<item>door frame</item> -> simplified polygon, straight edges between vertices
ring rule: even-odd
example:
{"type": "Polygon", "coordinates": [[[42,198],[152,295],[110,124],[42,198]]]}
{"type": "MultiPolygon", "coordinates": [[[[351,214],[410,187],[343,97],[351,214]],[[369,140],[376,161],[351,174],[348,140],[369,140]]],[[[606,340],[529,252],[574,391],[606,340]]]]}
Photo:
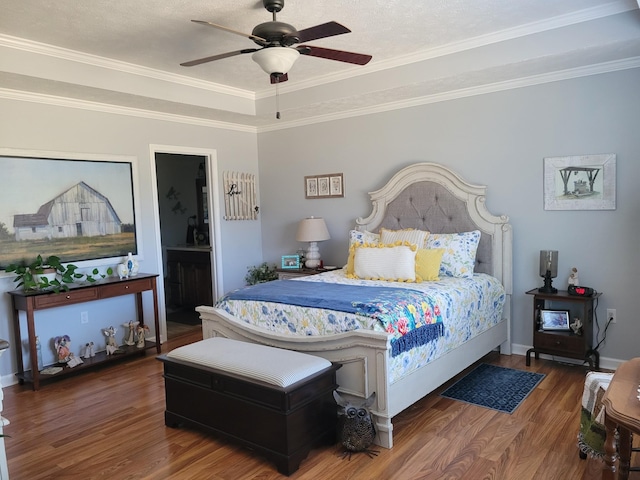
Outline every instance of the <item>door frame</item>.
{"type": "Polygon", "coordinates": [[[213,299],[217,298],[218,292],[223,291],[223,281],[221,245],[221,215],[219,197],[219,184],[217,150],[191,147],[150,144],[150,166],[153,213],[154,234],[157,248],[156,255],[158,259],[158,271],[161,279],[158,283],[158,310],[160,319],[161,341],[167,341],[165,294],[164,283],[164,269],[160,225],[156,163],[156,154],[163,153],[183,155],[193,155],[205,157],[205,165],[208,191],[207,200],[207,205],[209,213],[209,236],[211,248],[211,268],[213,288],[213,299]]]}

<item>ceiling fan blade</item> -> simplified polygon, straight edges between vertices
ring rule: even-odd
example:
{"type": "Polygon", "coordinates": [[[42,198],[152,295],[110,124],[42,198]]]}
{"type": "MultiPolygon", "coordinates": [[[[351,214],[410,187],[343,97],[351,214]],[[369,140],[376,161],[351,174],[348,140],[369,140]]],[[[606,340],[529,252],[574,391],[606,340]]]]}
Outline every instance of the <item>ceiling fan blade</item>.
{"type": "Polygon", "coordinates": [[[337,22],[332,21],[326,23],[298,31],[300,42],[307,42],[318,39],[348,33],[352,31],[337,22]]]}
{"type": "Polygon", "coordinates": [[[301,45],[296,48],[301,54],[349,63],[360,65],[365,65],[372,59],[372,55],[368,55],[350,52],[306,45],[301,45]]]}
{"type": "Polygon", "coordinates": [[[182,66],[188,67],[198,65],[209,62],[242,54],[251,53],[260,50],[257,48],[245,49],[216,55],[202,58],[186,62],[179,64],[182,66]]]}
{"type": "Polygon", "coordinates": [[[251,40],[256,41],[263,43],[269,43],[263,38],[255,35],[242,32],[234,30],[233,29],[210,22],[198,20],[191,20],[192,22],[213,27],[219,29],[238,35],[242,36],[251,40]]]}
{"type": "Polygon", "coordinates": [[[282,83],[286,81],[288,81],[288,74],[285,73],[278,76],[277,76],[273,74],[270,75],[270,82],[271,84],[282,83]]]}

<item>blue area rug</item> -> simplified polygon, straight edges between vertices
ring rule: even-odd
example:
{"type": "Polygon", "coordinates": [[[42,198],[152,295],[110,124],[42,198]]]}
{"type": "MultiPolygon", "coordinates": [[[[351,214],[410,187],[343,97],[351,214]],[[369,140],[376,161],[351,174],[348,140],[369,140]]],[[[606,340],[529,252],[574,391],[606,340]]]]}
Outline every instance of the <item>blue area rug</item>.
{"type": "Polygon", "coordinates": [[[441,396],[508,413],[512,413],[544,378],[545,374],[524,371],[486,364],[482,364],[443,392],[441,396]]]}

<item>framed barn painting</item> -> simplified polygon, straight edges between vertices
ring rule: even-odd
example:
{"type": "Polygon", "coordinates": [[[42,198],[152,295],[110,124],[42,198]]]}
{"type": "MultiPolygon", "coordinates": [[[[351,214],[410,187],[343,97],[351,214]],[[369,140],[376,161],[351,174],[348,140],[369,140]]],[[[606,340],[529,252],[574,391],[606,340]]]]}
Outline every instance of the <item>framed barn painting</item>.
{"type": "Polygon", "coordinates": [[[33,259],[39,254],[43,256],[56,255],[65,263],[70,262],[93,261],[92,265],[105,263],[96,260],[127,256],[128,252],[140,256],[137,231],[135,189],[135,157],[77,154],[0,149],[0,171],[2,175],[2,185],[0,189],[0,270],[10,264],[33,259]]]}

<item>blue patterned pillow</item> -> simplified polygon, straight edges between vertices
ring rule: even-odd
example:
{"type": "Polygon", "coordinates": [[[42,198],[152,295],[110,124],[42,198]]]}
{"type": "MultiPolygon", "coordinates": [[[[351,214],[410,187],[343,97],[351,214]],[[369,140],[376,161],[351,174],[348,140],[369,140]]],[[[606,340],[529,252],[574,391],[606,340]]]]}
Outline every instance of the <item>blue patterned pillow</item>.
{"type": "Polygon", "coordinates": [[[473,276],[477,249],[481,234],[479,230],[469,232],[446,234],[437,234],[431,233],[426,241],[428,249],[439,248],[445,248],[440,267],[440,275],[444,276],[455,277],[469,278],[473,276]]]}
{"type": "Polygon", "coordinates": [[[349,246],[356,244],[361,245],[365,243],[375,244],[376,243],[380,243],[380,235],[372,232],[366,231],[351,230],[349,233],[349,246]]]}

